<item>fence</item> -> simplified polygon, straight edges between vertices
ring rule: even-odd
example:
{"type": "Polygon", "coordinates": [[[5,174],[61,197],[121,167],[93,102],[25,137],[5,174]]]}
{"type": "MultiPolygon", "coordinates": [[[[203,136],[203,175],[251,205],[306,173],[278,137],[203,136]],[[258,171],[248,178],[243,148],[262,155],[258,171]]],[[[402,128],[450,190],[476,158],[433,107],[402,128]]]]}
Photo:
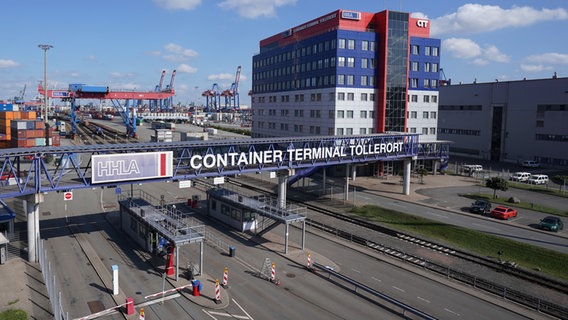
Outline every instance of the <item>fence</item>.
{"type": "Polygon", "coordinates": [[[52,271],[51,264],[47,259],[47,253],[44,247],[44,243],[41,239],[38,244],[38,250],[39,254],[38,256],[42,274],[47,290],[48,294],[55,320],[61,320],[70,319],[68,313],[64,312],[62,304],[62,298],[61,291],[57,291],[57,286],[56,277],[52,271]]]}

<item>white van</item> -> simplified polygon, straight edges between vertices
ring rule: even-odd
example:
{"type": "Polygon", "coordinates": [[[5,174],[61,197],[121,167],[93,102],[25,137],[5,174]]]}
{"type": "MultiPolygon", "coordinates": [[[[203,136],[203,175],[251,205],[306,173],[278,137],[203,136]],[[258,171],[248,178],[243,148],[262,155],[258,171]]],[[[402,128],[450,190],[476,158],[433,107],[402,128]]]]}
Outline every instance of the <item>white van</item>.
{"type": "Polygon", "coordinates": [[[510,181],[524,182],[528,181],[528,180],[531,176],[531,174],[527,172],[517,172],[513,173],[514,174],[510,176],[510,181]]]}
{"type": "Polygon", "coordinates": [[[527,183],[532,184],[545,184],[547,183],[549,179],[547,175],[538,174],[536,175],[530,175],[532,176],[528,179],[527,183]]]}
{"type": "Polygon", "coordinates": [[[463,165],[463,167],[464,171],[468,173],[477,172],[483,171],[483,166],[481,165],[463,165]]]}
{"type": "Polygon", "coordinates": [[[536,168],[540,167],[540,163],[539,163],[535,161],[527,160],[525,160],[520,164],[524,167],[531,168],[536,168]]]}

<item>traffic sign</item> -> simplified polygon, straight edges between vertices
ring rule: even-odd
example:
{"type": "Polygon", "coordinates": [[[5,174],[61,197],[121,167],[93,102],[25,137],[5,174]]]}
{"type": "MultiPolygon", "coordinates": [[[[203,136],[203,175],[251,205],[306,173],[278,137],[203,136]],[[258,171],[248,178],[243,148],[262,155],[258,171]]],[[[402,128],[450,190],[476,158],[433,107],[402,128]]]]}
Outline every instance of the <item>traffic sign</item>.
{"type": "Polygon", "coordinates": [[[66,192],[64,192],[64,200],[67,201],[73,200],[73,193],[70,191],[66,192]]]}

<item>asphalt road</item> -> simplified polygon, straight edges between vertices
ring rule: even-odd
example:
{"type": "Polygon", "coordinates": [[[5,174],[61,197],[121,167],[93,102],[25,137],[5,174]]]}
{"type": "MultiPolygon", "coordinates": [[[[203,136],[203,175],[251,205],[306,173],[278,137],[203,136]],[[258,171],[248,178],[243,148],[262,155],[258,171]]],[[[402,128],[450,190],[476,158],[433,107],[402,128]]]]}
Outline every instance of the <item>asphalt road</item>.
{"type": "MultiPolygon", "coordinates": [[[[203,308],[188,301],[181,297],[149,305],[145,308],[147,319],[177,319],[181,318],[208,319],[228,316],[240,319],[292,318],[321,319],[398,319],[398,315],[375,299],[329,282],[307,271],[301,266],[262,245],[250,241],[218,224],[212,224],[207,228],[225,242],[237,246],[237,258],[231,258],[223,251],[205,245],[204,271],[220,279],[224,266],[230,269],[229,283],[230,301],[229,306],[223,310],[203,308]],[[267,257],[275,263],[281,284],[277,286],[258,277],[258,271],[267,257]]],[[[74,192],[74,201],[61,201],[62,194],[50,194],[42,205],[42,237],[45,241],[49,257],[65,301],[64,308],[74,318],[90,314],[94,306],[107,308],[116,304],[109,293],[109,288],[99,279],[76,241],[77,234],[71,234],[68,225],[76,225],[82,236],[86,237],[103,263],[110,267],[114,264],[119,266],[122,291],[140,304],[146,295],[161,291],[164,284],[159,267],[161,258],[148,259],[122,234],[101,213],[116,211],[116,197],[113,189],[97,190],[82,189],[74,192]]],[[[386,263],[367,253],[361,253],[332,241],[308,233],[307,248],[325,256],[338,265],[341,272],[386,294],[443,319],[474,319],[485,318],[518,319],[519,315],[488,302],[386,263]]],[[[177,203],[198,191],[194,190],[179,190],[175,184],[146,184],[140,187],[157,196],[164,193],[168,202],[177,203]]],[[[196,259],[196,246],[189,245],[182,248],[180,263],[183,267],[185,261],[196,259]]],[[[292,229],[290,239],[299,239],[298,230],[292,229]]],[[[270,232],[277,237],[282,237],[282,230],[276,229],[270,232]]],[[[118,314],[104,319],[123,319],[118,314]]],[[[166,283],[166,289],[171,288],[172,284],[166,283]]]]}

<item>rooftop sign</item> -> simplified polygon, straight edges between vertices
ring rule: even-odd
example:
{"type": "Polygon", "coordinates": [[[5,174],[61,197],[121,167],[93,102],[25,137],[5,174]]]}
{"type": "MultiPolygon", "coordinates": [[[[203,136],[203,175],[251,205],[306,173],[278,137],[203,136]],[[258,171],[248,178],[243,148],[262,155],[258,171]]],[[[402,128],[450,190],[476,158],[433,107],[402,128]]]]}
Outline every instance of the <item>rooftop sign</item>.
{"type": "Polygon", "coordinates": [[[141,180],[157,178],[165,178],[173,176],[173,151],[167,151],[163,152],[152,152],[123,154],[91,155],[92,167],[92,184],[136,180],[141,180]]]}
{"type": "Polygon", "coordinates": [[[350,11],[342,11],[341,14],[341,18],[343,19],[356,20],[360,20],[360,12],[350,11]]]}

